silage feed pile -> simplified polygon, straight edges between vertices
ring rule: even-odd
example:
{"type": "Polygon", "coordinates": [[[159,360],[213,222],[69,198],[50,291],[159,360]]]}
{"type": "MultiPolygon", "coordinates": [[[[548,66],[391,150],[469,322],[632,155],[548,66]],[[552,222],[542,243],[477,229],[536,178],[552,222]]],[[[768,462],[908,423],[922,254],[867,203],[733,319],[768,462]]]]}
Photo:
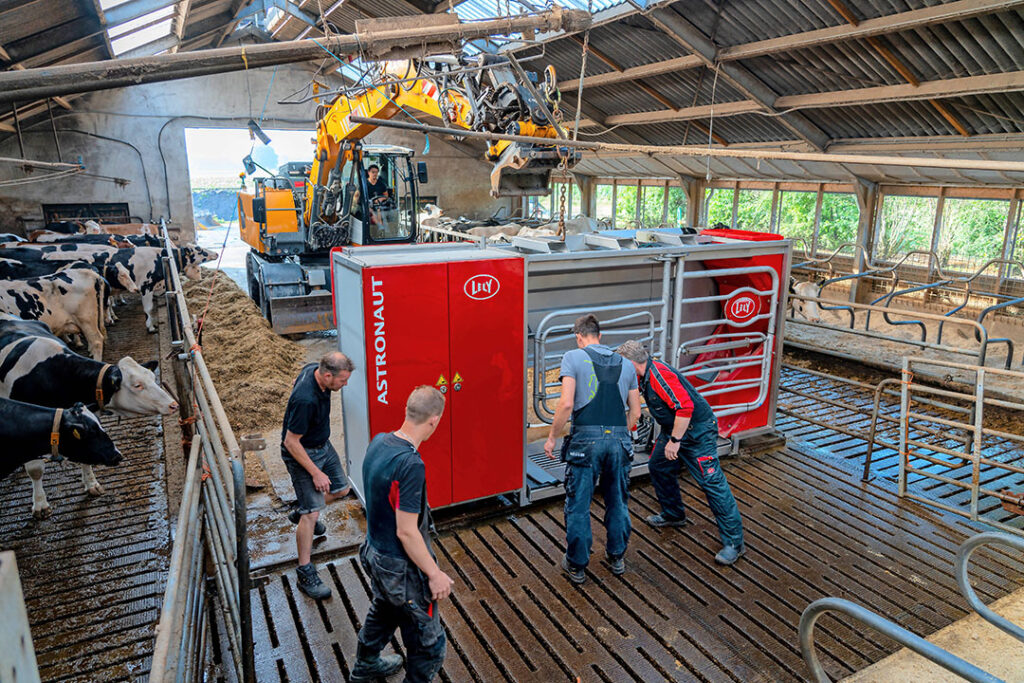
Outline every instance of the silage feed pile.
{"type": "Polygon", "coordinates": [[[190,313],[197,318],[206,309],[212,283],[213,287],[201,341],[203,355],[217,390],[236,435],[280,429],[286,404],[295,378],[306,360],[303,347],[274,333],[253,301],[225,274],[204,268],[201,281],[185,281],[184,288],[190,313]]]}

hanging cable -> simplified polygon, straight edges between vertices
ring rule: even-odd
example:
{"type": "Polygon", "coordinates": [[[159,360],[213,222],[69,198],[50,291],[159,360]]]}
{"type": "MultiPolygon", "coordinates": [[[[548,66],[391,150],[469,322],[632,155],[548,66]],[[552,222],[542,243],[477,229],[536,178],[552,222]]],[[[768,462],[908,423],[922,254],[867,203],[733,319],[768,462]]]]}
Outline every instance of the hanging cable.
{"type": "MultiPolygon", "coordinates": [[[[721,63],[719,62],[716,66],[712,89],[710,114],[708,132],[708,150],[712,149],[713,136],[714,114],[714,107],[717,84],[721,63]]],[[[706,180],[710,182],[712,178],[710,167],[711,154],[706,157],[706,180]]]]}
{"type": "MultiPolygon", "coordinates": [[[[577,101],[573,132],[573,140],[577,140],[581,115],[584,80],[586,75],[586,67],[589,50],[589,46],[590,30],[588,29],[584,35],[582,50],[580,74],[577,89],[577,101]]],[[[592,7],[592,0],[588,0],[588,12],[593,16],[592,7]]]]}

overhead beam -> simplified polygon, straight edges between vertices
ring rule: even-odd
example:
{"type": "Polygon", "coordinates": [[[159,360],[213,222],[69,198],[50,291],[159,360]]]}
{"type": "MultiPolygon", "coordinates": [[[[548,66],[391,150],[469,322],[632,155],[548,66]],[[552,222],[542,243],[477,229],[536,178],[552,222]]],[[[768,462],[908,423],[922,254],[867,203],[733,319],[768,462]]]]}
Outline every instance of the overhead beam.
{"type": "MultiPolygon", "coordinates": [[[[775,105],[778,95],[744,67],[735,63],[716,63],[718,46],[695,26],[670,8],[661,8],[647,14],[647,18],[668,36],[694,54],[700,57],[708,68],[720,69],[721,75],[729,81],[746,96],[772,111],[780,108],[775,105]]],[[[829,142],[828,135],[800,114],[796,113],[779,114],[777,121],[818,150],[823,150],[829,142]]]]}
{"type": "Polygon", "coordinates": [[[732,61],[769,55],[844,41],[895,33],[931,25],[964,19],[993,12],[1006,11],[1024,4],[1024,0],[958,0],[958,1],[860,21],[855,24],[841,25],[723,48],[718,54],[721,61],[732,61]]]}
{"type": "MultiPolygon", "coordinates": [[[[682,57],[668,60],[587,77],[583,79],[585,88],[602,86],[647,77],[657,76],[698,67],[704,64],[703,60],[694,54],[682,57]]],[[[578,89],[579,79],[561,81],[558,85],[561,90],[578,89]]]]}
{"type": "Polygon", "coordinates": [[[164,8],[169,4],[169,0],[129,0],[129,1],[110,8],[104,11],[105,22],[107,26],[115,26],[131,20],[136,19],[157,10],[164,8]]]}
{"type": "Polygon", "coordinates": [[[493,21],[385,30],[326,37],[318,41],[304,40],[214,49],[144,58],[131,58],[27,70],[19,72],[0,72],[0,101],[5,103],[38,99],[71,93],[86,92],[292,63],[316,60],[321,57],[325,48],[336,54],[345,55],[360,53],[381,56],[396,50],[447,42],[459,45],[464,41],[496,34],[561,27],[567,30],[577,30],[589,22],[589,15],[583,11],[557,8],[537,15],[514,17],[493,21]]]}
{"type": "MultiPolygon", "coordinates": [[[[925,82],[918,85],[903,84],[778,97],[774,102],[777,109],[801,109],[857,106],[899,101],[914,101],[961,96],[1009,92],[1024,90],[1024,70],[1001,74],[995,74],[925,82]]],[[[668,109],[608,116],[603,125],[640,125],[711,118],[732,116],[765,111],[765,107],[757,100],[748,99],[737,101],[675,109],[668,109]]],[[[580,127],[596,125],[593,120],[583,120],[580,127]]]]}
{"type": "Polygon", "coordinates": [[[179,44],[177,36],[172,33],[166,35],[122,53],[118,56],[117,61],[131,60],[144,58],[149,56],[153,56],[165,50],[170,50],[179,44]]]}

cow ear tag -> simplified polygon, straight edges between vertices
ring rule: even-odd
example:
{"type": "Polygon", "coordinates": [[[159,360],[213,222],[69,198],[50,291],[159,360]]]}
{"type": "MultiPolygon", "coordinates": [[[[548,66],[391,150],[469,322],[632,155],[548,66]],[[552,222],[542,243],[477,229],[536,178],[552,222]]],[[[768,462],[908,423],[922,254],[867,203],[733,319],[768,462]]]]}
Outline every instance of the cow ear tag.
{"type": "Polygon", "coordinates": [[[82,438],[78,429],[73,429],[72,433],[73,433],[74,438],[79,440],[82,438]]]}

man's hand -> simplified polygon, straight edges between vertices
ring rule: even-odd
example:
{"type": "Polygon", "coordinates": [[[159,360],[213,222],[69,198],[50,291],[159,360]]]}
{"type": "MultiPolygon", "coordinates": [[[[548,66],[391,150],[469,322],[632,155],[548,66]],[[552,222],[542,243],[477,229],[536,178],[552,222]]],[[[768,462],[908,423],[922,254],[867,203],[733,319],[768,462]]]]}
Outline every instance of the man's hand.
{"type": "Polygon", "coordinates": [[[549,459],[555,459],[554,451],[555,445],[555,440],[554,436],[549,436],[544,445],[544,450],[546,454],[549,459]]]}
{"type": "Polygon", "coordinates": [[[678,453],[680,444],[676,442],[669,440],[665,447],[665,456],[667,460],[676,460],[678,457],[678,453]]]}
{"type": "Polygon", "coordinates": [[[437,601],[446,598],[451,594],[454,581],[442,571],[438,570],[437,572],[429,577],[429,586],[431,594],[431,601],[437,601]]]}
{"type": "Polygon", "coordinates": [[[329,492],[331,484],[330,478],[324,473],[318,469],[311,475],[316,490],[325,494],[329,492]]]}

